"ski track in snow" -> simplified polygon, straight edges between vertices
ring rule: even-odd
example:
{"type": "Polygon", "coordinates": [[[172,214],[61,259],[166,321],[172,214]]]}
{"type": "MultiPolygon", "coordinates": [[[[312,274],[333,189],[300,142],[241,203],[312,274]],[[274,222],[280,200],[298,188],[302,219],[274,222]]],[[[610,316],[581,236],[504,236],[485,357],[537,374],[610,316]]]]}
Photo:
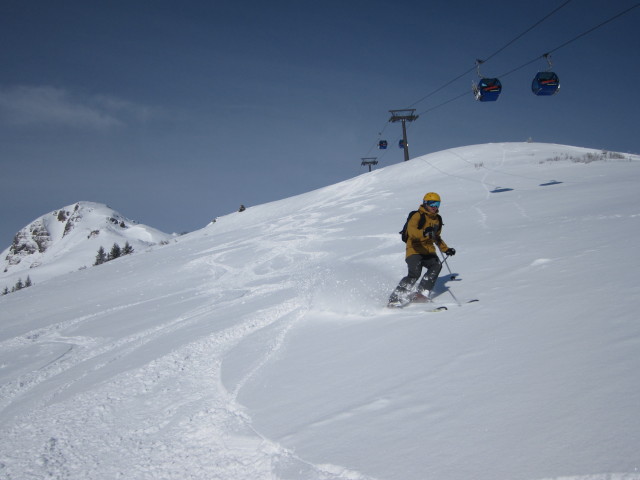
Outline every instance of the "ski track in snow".
{"type": "MultiPolygon", "coordinates": [[[[310,238],[305,232],[305,222],[311,226],[318,220],[310,212],[275,222],[264,236],[264,248],[257,253],[258,263],[233,263],[239,249],[252,248],[252,242],[234,241],[217,245],[182,267],[195,273],[204,269],[208,274],[198,296],[207,300],[175,317],[161,316],[162,320],[116,340],[64,335],[90,321],[101,321],[133,309],[144,310],[158,298],[120,305],[76,318],[70,318],[4,341],[0,346],[6,354],[28,347],[37,347],[49,353],[59,345],[63,352],[48,362],[0,387],[4,445],[14,445],[11,453],[5,452],[0,465],[0,474],[8,479],[42,478],[79,479],[130,478],[141,479],[271,479],[365,480],[371,477],[333,465],[313,465],[264,437],[252,427],[250,419],[236,400],[238,392],[281,348],[289,331],[304,314],[309,305],[307,297],[301,289],[310,288],[311,282],[305,278],[294,280],[316,254],[303,248],[310,238]],[[269,345],[229,393],[222,382],[222,368],[228,353],[244,340],[270,325],[278,327],[269,345]],[[212,319],[233,314],[234,304],[238,300],[257,304],[253,314],[238,318],[228,326],[149,361],[130,362],[144,353],[146,345],[166,343],[170,337],[191,329],[211,330],[212,319]],[[21,439],[39,437],[43,448],[35,460],[26,448],[20,448],[21,439]],[[286,230],[293,220],[302,226],[296,234],[286,230]],[[119,362],[118,375],[110,373],[119,362]],[[25,415],[25,408],[34,413],[25,415]]],[[[178,302],[184,291],[171,294],[178,302]]]]}
{"type": "MultiPolygon", "coordinates": [[[[250,421],[220,383],[220,369],[226,351],[247,335],[261,328],[267,323],[291,313],[294,322],[296,304],[286,304],[273,311],[267,311],[257,318],[251,318],[234,327],[165,357],[131,373],[124,374],[108,382],[105,386],[74,397],[72,404],[55,402],[56,398],[40,397],[33,409],[55,420],[53,427],[54,435],[44,439],[43,449],[33,472],[29,459],[23,459],[15,477],[10,474],[7,478],[27,478],[30,473],[37,479],[40,473],[53,478],[225,478],[275,478],[273,469],[293,469],[316,478],[366,478],[332,466],[316,467],[298,459],[291,453],[257,434],[251,427],[250,421]],[[121,464],[136,468],[123,470],[119,465],[105,465],[106,452],[118,451],[121,464]],[[84,430],[81,445],[70,441],[76,429],[84,430]],[[201,389],[207,391],[205,396],[185,397],[180,392],[193,392],[201,389]],[[192,470],[185,472],[184,467],[190,458],[199,458],[192,470]],[[136,418],[135,430],[130,430],[124,423],[129,418],[136,418]],[[150,401],[159,396],[171,400],[167,402],[150,401]],[[103,434],[110,431],[119,433],[115,439],[103,434]],[[218,388],[206,388],[206,378],[218,388]],[[96,438],[95,442],[87,445],[86,438],[96,438]],[[114,391],[128,392],[122,396],[114,395],[114,391]],[[219,352],[213,359],[210,352],[219,352]],[[155,440],[146,441],[152,434],[155,440]],[[127,412],[124,417],[116,412],[127,412]]],[[[6,432],[5,441],[13,437],[16,441],[30,431],[37,436],[41,419],[29,417],[6,432]]],[[[128,345],[131,353],[145,341],[151,341],[155,332],[147,332],[118,343],[128,345]]],[[[63,373],[57,365],[59,358],[27,386],[63,373]]],[[[120,345],[110,345],[97,350],[94,357],[120,345]]],[[[65,363],[85,362],[89,359],[68,357],[65,363]]],[[[172,331],[168,324],[158,328],[164,336],[172,331]]],[[[71,387],[72,382],[58,386],[57,394],[71,387]]],[[[107,363],[117,361],[119,357],[109,356],[107,363]]],[[[194,312],[194,317],[207,312],[194,312]]],[[[93,369],[100,369],[103,365],[99,363],[93,369]]]]}

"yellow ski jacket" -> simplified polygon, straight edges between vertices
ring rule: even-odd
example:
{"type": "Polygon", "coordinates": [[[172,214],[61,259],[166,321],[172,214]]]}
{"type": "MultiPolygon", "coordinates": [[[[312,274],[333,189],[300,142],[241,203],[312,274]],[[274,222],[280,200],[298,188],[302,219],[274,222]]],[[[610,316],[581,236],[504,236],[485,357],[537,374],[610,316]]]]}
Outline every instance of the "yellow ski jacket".
{"type": "Polygon", "coordinates": [[[445,252],[449,248],[440,236],[442,228],[441,217],[437,214],[432,214],[426,211],[424,207],[420,206],[417,213],[412,216],[407,225],[407,230],[408,238],[406,244],[406,257],[416,254],[424,255],[429,254],[436,254],[436,244],[441,252],[445,252]],[[421,219],[421,213],[425,218],[425,224],[419,228],[419,224],[421,219]]]}

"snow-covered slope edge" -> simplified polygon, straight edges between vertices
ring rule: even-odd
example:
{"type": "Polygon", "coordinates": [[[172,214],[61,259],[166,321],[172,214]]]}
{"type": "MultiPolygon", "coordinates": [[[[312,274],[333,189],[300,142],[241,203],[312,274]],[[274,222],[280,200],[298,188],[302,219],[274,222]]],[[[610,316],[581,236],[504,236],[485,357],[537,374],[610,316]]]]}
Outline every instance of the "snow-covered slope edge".
{"type": "Polygon", "coordinates": [[[123,249],[127,242],[132,247],[134,252],[143,251],[151,246],[168,242],[172,237],[154,228],[134,222],[107,206],[99,203],[84,201],[55,210],[36,219],[20,230],[15,236],[11,246],[1,253],[0,289],[4,284],[11,286],[19,279],[25,280],[29,276],[33,282],[46,281],[53,277],[93,265],[98,251],[101,246],[109,253],[115,243],[123,249]]]}
{"type": "Polygon", "coordinates": [[[7,478],[266,479],[419,479],[536,480],[546,478],[637,480],[640,386],[640,329],[635,308],[639,292],[637,261],[639,159],[555,145],[495,144],[448,150],[376,171],[317,191],[232,214],[163,248],[74,273],[0,299],[0,474],[7,478]],[[430,189],[442,194],[446,241],[459,252],[448,264],[459,279],[450,282],[446,268],[438,285],[439,301],[479,297],[479,303],[430,316],[419,309],[387,312],[383,303],[404,272],[403,246],[397,233],[407,214],[430,189]]]}

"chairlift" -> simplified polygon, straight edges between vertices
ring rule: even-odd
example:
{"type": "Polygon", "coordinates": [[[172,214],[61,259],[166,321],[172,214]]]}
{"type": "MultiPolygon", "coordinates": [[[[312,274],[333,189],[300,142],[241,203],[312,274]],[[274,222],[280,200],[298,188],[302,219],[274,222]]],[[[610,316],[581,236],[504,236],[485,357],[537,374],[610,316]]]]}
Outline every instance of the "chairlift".
{"type": "Polygon", "coordinates": [[[403,139],[401,139],[398,144],[399,148],[404,149],[405,147],[405,143],[403,139]]]}
{"type": "Polygon", "coordinates": [[[532,82],[532,92],[538,96],[550,96],[555,94],[559,91],[560,83],[558,75],[551,70],[552,66],[549,53],[543,55],[549,65],[548,70],[537,73],[532,82]]]}
{"type": "Polygon", "coordinates": [[[378,143],[378,149],[387,149],[388,143],[386,140],[380,140],[378,143]]]}
{"type": "Polygon", "coordinates": [[[476,60],[478,75],[480,79],[477,84],[472,82],[472,88],[476,100],[483,102],[496,101],[501,93],[502,87],[500,80],[497,78],[489,78],[483,77],[480,73],[480,66],[484,61],[480,60],[476,60]]]}

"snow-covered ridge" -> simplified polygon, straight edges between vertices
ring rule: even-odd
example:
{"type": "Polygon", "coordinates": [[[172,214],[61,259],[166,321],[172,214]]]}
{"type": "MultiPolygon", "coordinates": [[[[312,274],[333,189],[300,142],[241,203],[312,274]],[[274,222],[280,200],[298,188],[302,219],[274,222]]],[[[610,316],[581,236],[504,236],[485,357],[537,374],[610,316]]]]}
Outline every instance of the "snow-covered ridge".
{"type": "Polygon", "coordinates": [[[230,214],[163,247],[65,275],[0,299],[0,478],[186,480],[640,480],[640,354],[640,324],[637,313],[640,284],[638,260],[640,157],[557,145],[514,143],[464,147],[427,155],[301,195],[230,214]],[[384,308],[389,294],[406,271],[403,245],[397,232],[428,190],[442,195],[443,237],[456,251],[436,284],[436,303],[450,306],[445,313],[427,313],[418,306],[399,311],[384,308]],[[462,300],[478,298],[479,302],[457,306],[453,296],[462,300]]]}
{"type": "Polygon", "coordinates": [[[3,281],[9,286],[18,279],[24,279],[29,276],[33,282],[40,282],[58,275],[90,266],[94,263],[97,252],[101,245],[107,252],[115,243],[122,247],[127,243],[135,250],[142,251],[148,247],[169,241],[171,236],[151,227],[138,224],[105,205],[97,203],[84,201],[55,210],[36,219],[17,232],[11,246],[1,253],[0,289],[3,281]]]}

